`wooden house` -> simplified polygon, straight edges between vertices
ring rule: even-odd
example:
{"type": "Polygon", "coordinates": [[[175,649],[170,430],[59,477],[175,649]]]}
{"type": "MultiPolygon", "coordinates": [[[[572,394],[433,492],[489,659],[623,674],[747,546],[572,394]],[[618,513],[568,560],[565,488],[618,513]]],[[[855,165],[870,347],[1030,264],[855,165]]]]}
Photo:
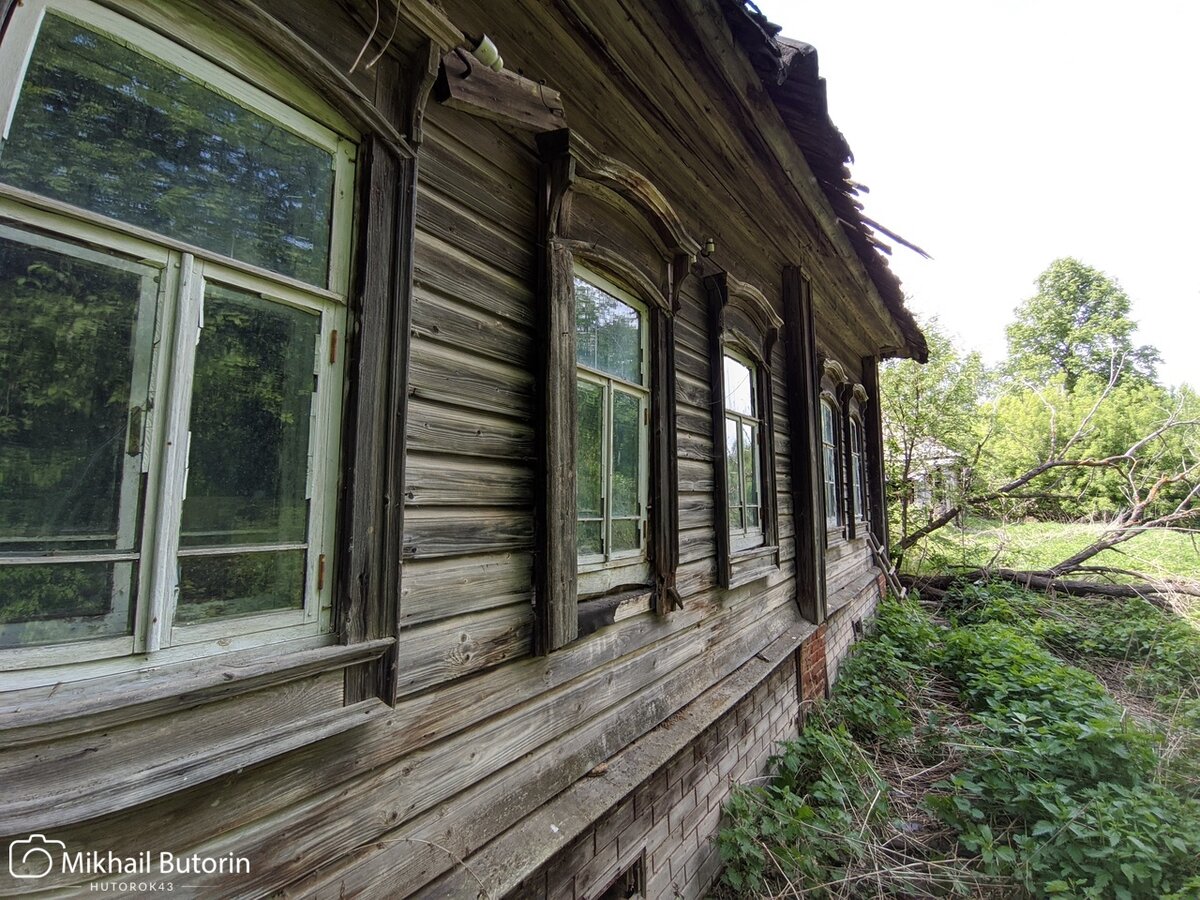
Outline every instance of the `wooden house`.
{"type": "Polygon", "coordinates": [[[886,542],[876,384],[879,359],[927,353],[852,181],[846,143],[829,120],[813,48],[787,40],[741,0],[2,0],[0,83],[0,832],[10,853],[0,892],[66,895],[556,897],[700,897],[720,872],[713,840],[730,785],[760,775],[775,742],[796,732],[805,702],[821,695],[882,589],[870,545],[886,542]]]}

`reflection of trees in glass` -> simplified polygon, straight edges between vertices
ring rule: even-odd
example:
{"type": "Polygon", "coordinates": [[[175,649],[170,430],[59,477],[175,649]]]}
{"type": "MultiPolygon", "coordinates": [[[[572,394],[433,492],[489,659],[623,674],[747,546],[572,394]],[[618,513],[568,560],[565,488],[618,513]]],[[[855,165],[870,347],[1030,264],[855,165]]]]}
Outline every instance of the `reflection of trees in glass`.
{"type": "Polygon", "coordinates": [[[45,17],[20,95],[10,134],[0,152],[0,180],[316,284],[327,284],[333,176],[330,154],[163,64],[57,15],[45,17]]]}
{"type": "Polygon", "coordinates": [[[638,311],[582,279],[575,278],[577,361],[581,364],[637,384],[643,384],[641,352],[641,316],[638,311]]]}
{"type": "Polygon", "coordinates": [[[577,382],[578,395],[576,469],[578,518],[577,549],[580,556],[594,556],[634,550],[641,546],[641,524],[645,514],[642,454],[647,437],[643,409],[648,400],[645,390],[621,385],[621,380],[643,386],[645,376],[642,357],[644,318],[640,311],[581,278],[575,278],[577,363],[592,372],[580,372],[577,382]]]}
{"type": "MultiPolygon", "coordinates": [[[[30,557],[55,549],[78,553],[97,550],[136,551],[138,527],[126,527],[124,541],[118,537],[123,498],[131,524],[138,508],[140,478],[122,487],[134,352],[134,332],[145,274],[0,237],[0,551],[30,557]]],[[[0,565],[0,623],[103,616],[111,610],[113,598],[113,563],[48,563],[0,565]]],[[[54,624],[8,632],[0,643],[10,646],[62,638],[54,624]]],[[[129,623],[113,622],[95,627],[105,633],[122,633],[129,623]]]]}
{"type": "Polygon", "coordinates": [[[833,407],[827,400],[822,399],[821,403],[823,475],[827,524],[841,524],[843,516],[838,487],[840,482],[837,462],[838,456],[836,419],[833,407]]]}
{"type": "Polygon", "coordinates": [[[197,351],[193,389],[187,497],[184,501],[180,542],[181,558],[180,619],[197,614],[187,604],[205,604],[206,615],[225,615],[285,607],[300,607],[303,597],[303,552],[251,553],[227,556],[186,558],[190,548],[305,542],[308,524],[307,474],[314,375],[314,354],[320,316],[234,290],[209,284],[205,297],[205,321],[197,351]]]}

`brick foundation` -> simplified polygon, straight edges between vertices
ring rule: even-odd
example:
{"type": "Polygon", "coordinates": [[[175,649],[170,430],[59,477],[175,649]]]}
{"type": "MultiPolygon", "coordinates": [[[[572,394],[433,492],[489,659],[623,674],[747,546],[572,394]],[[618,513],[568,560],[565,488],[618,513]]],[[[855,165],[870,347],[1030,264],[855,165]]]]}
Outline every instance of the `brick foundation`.
{"type": "Polygon", "coordinates": [[[865,623],[874,613],[877,597],[873,588],[838,609],[743,698],[685,748],[638,785],[599,821],[559,852],[508,895],[519,900],[598,900],[615,884],[636,884],[641,892],[633,895],[660,900],[704,897],[720,875],[721,863],[716,841],[723,805],[735,785],[747,783],[767,773],[767,762],[779,742],[796,736],[804,707],[826,695],[837,669],[856,637],[855,622],[865,623]]]}

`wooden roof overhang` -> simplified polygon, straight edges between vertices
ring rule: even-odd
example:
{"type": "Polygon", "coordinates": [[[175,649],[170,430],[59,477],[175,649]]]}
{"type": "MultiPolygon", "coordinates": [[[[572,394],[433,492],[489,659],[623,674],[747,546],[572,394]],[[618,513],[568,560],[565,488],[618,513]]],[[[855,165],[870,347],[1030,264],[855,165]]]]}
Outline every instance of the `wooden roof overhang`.
{"type": "Polygon", "coordinates": [[[808,163],[837,220],[907,345],[897,355],[906,355],[925,363],[929,352],[925,337],[906,305],[900,282],[887,263],[892,248],[880,238],[880,234],[926,257],[925,251],[865,216],[859,196],[867,190],[853,180],[847,164],[854,161],[850,147],[828,114],[825,80],[819,75],[817,53],[811,45],[779,36],[780,28],[743,0],[719,0],[736,41],[744,48],[784,123],[808,163]]]}

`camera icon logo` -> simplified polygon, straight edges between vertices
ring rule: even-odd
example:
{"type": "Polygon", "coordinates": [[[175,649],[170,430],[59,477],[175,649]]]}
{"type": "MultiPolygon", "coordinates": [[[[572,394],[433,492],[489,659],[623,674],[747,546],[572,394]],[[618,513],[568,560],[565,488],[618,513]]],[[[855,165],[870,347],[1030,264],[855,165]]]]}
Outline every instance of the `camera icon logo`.
{"type": "Polygon", "coordinates": [[[30,834],[27,839],[11,841],[9,848],[9,870],[12,877],[20,879],[36,879],[44,877],[53,870],[56,856],[65,852],[65,842],[47,838],[44,834],[30,834]]]}

